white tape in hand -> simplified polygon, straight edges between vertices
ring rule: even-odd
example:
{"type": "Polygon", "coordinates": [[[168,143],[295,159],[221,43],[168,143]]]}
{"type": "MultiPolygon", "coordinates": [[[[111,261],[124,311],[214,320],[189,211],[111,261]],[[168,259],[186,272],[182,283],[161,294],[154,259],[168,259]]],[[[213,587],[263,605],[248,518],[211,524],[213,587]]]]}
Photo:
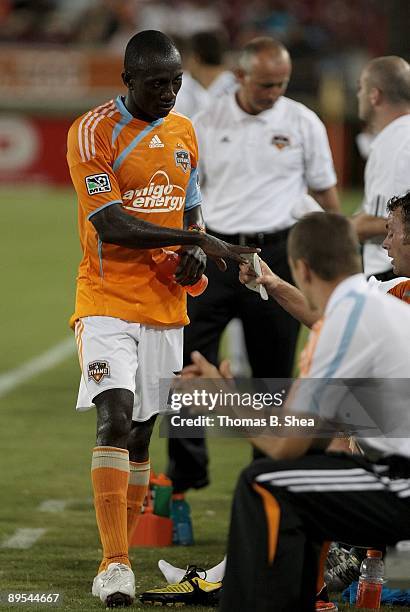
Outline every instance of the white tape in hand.
{"type": "MultiPolygon", "coordinates": [[[[260,259],[257,253],[252,253],[246,254],[242,253],[241,256],[248,261],[256,275],[256,277],[262,276],[262,272],[260,263],[260,259]]],[[[268,300],[268,295],[266,290],[264,286],[256,283],[256,279],[244,285],[248,288],[254,291],[258,292],[263,300],[268,300]]]]}

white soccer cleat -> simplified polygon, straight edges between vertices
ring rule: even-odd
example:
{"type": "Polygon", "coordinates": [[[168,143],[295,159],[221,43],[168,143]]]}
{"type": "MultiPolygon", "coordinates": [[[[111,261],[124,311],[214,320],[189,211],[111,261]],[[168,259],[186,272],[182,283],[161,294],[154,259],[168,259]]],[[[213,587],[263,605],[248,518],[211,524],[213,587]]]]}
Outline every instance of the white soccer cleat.
{"type": "MultiPolygon", "coordinates": [[[[99,591],[99,596],[102,602],[109,608],[120,607],[126,607],[131,605],[135,597],[135,579],[133,571],[127,565],[120,563],[111,563],[107,568],[103,574],[99,591]]],[[[99,574],[96,578],[100,576],[99,574]]]]}
{"type": "Polygon", "coordinates": [[[106,572],[107,571],[103,571],[98,574],[95,577],[93,581],[92,590],[92,594],[95,598],[100,596],[100,592],[106,572]]]}

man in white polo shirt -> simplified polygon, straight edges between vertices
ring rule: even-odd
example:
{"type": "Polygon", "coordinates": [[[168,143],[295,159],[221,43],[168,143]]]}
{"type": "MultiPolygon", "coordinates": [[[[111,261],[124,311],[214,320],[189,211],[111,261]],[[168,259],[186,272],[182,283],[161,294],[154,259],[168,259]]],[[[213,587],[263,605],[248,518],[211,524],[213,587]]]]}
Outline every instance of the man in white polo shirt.
{"type": "Polygon", "coordinates": [[[383,248],[382,243],[384,237],[387,213],[386,208],[387,201],[393,196],[407,192],[410,188],[410,65],[403,58],[392,56],[375,58],[367,64],[360,77],[358,93],[359,109],[359,117],[369,125],[373,133],[377,134],[370,147],[370,152],[365,171],[365,195],[362,212],[355,216],[352,221],[363,244],[363,253],[364,272],[367,276],[374,275],[381,280],[388,280],[394,276],[390,259],[383,248]]]}
{"type": "MultiPolygon", "coordinates": [[[[261,257],[282,278],[292,281],[286,255],[286,240],[289,229],[302,214],[320,207],[333,211],[339,210],[335,173],[325,127],[316,114],[303,105],[284,96],[291,74],[291,60],[285,46],[268,37],[260,37],[249,42],[240,54],[237,74],[239,90],[222,97],[194,118],[201,159],[200,169],[204,219],[208,233],[241,244],[252,244],[261,248],[261,257]]],[[[203,295],[189,301],[188,307],[191,324],[185,331],[185,363],[189,363],[192,350],[198,350],[212,362],[216,364],[220,337],[230,320],[237,317],[242,320],[250,365],[254,377],[290,377],[299,325],[291,316],[275,304],[264,302],[257,293],[250,292],[239,283],[236,266],[229,266],[224,276],[209,262],[206,273],[209,278],[209,287],[203,295]]],[[[170,440],[171,461],[168,472],[178,491],[207,482],[206,457],[200,440],[194,441],[192,454],[187,441],[184,449],[180,440],[170,440]]]]}

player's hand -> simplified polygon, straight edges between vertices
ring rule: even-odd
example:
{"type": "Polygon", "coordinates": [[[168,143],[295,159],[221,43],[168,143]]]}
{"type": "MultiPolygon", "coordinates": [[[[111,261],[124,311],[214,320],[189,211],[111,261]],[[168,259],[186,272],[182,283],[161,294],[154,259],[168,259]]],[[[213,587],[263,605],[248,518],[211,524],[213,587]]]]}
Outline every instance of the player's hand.
{"type": "Polygon", "coordinates": [[[201,278],[206,266],[206,256],[203,250],[197,246],[191,247],[184,247],[179,250],[180,260],[175,273],[175,281],[182,286],[193,285],[201,278]]]}
{"type": "Polygon", "coordinates": [[[242,264],[245,260],[239,255],[242,253],[253,253],[261,251],[257,248],[231,244],[208,234],[203,233],[201,236],[200,246],[207,256],[214,260],[216,264],[221,271],[225,271],[227,267],[225,260],[227,258],[242,264]]]}
{"type": "Polygon", "coordinates": [[[198,384],[198,379],[201,379],[200,385],[213,383],[219,387],[222,381],[228,383],[230,387],[234,384],[230,363],[227,359],[223,360],[218,368],[212,364],[198,351],[191,352],[192,363],[189,365],[184,367],[179,376],[178,384],[179,388],[183,387],[190,383],[194,384],[198,384]]]}
{"type": "Polygon", "coordinates": [[[219,378],[228,379],[233,379],[233,375],[231,371],[230,363],[228,359],[223,360],[218,368],[212,364],[198,351],[191,352],[192,363],[189,365],[184,367],[181,373],[181,378],[189,379],[192,378],[210,378],[221,379],[219,378]]]}
{"type": "Polygon", "coordinates": [[[186,379],[197,378],[214,379],[218,379],[222,378],[222,374],[219,371],[217,367],[212,364],[198,351],[191,352],[192,363],[189,365],[184,367],[181,373],[181,378],[186,379]]]}
{"type": "Polygon", "coordinates": [[[256,274],[254,270],[252,265],[248,262],[246,263],[241,263],[239,267],[239,281],[243,284],[245,285],[255,280],[256,278],[256,274]]]}
{"type": "Polygon", "coordinates": [[[263,260],[260,260],[260,263],[262,272],[262,276],[257,277],[253,268],[249,262],[244,263],[240,265],[239,279],[242,284],[247,284],[256,279],[256,283],[265,286],[268,293],[274,295],[276,289],[282,280],[279,276],[275,274],[263,260]]]}
{"type": "MultiPolygon", "coordinates": [[[[174,392],[193,394],[195,392],[204,392],[208,394],[215,393],[231,392],[235,387],[229,361],[225,360],[221,363],[219,369],[208,361],[200,352],[194,351],[191,355],[192,363],[184,368],[181,373],[175,380],[172,386],[174,392]]],[[[198,404],[189,406],[188,412],[192,415],[197,414],[208,414],[208,409],[206,405],[198,404]]]]}

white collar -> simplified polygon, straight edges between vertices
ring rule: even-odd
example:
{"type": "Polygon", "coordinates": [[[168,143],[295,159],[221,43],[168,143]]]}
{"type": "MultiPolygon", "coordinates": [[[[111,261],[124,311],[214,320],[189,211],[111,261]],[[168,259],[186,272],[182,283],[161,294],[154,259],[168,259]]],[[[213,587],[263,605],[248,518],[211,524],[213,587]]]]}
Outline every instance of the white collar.
{"type": "Polygon", "coordinates": [[[254,120],[261,121],[265,123],[270,123],[273,113],[276,113],[278,109],[282,106],[282,102],[283,98],[281,97],[276,101],[273,107],[256,115],[253,115],[244,111],[239,105],[236,99],[237,90],[229,96],[230,109],[235,122],[239,122],[245,120],[254,120]]]}

